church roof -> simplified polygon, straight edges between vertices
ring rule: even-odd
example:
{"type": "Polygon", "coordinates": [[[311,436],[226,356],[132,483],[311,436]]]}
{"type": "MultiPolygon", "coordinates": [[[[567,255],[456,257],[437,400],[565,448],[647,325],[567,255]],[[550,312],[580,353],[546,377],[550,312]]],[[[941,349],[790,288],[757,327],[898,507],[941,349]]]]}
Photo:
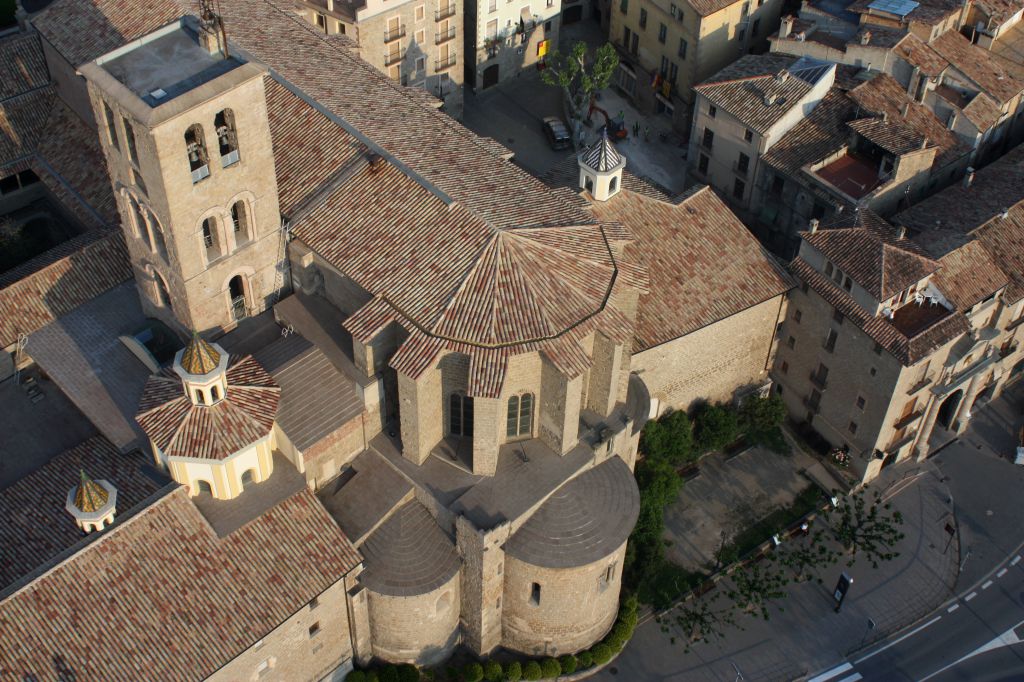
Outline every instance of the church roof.
{"type": "Polygon", "coordinates": [[[216,369],[220,363],[221,355],[215,348],[196,333],[194,333],[192,338],[183,351],[181,359],[181,366],[187,372],[193,375],[205,375],[216,369]]]}
{"type": "Polygon", "coordinates": [[[74,504],[77,508],[83,512],[92,513],[97,511],[102,508],[108,501],[109,495],[106,489],[98,484],[87,475],[84,470],[80,470],[80,481],[75,491],[74,504]]]}
{"type": "Polygon", "coordinates": [[[170,367],[150,377],[144,387],[136,419],[145,433],[165,455],[173,456],[221,460],[267,436],[273,427],[277,413],[281,389],[253,357],[231,356],[226,374],[227,388],[224,398],[212,405],[195,405],[183,389],[181,380],[170,367]]]}
{"type": "Polygon", "coordinates": [[[584,153],[581,157],[582,162],[587,166],[592,169],[599,172],[604,172],[612,169],[618,166],[622,161],[622,157],[616,150],[614,145],[608,137],[607,132],[603,132],[601,140],[584,153]]]}

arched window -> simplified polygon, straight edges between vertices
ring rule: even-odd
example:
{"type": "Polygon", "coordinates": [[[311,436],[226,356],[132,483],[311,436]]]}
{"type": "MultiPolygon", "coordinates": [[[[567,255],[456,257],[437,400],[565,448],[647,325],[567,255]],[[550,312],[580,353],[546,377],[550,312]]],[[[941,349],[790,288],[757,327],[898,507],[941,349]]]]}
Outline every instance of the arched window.
{"type": "Polygon", "coordinates": [[[202,127],[198,124],[194,124],[186,130],[184,136],[193,185],[209,176],[208,157],[202,127]]]}
{"type": "Polygon", "coordinates": [[[235,275],[229,282],[229,291],[230,301],[233,318],[236,320],[244,319],[247,315],[247,308],[245,294],[245,287],[243,278],[239,275],[235,275]]]}
{"type": "Polygon", "coordinates": [[[210,391],[211,395],[211,402],[217,402],[220,398],[219,392],[219,388],[215,385],[211,387],[210,391]]]}
{"type": "Polygon", "coordinates": [[[246,204],[242,201],[236,201],[231,208],[231,215],[233,230],[236,246],[244,244],[248,242],[250,238],[248,215],[246,209],[246,204]]]}
{"type": "Polygon", "coordinates": [[[195,391],[196,403],[200,405],[205,405],[205,396],[200,389],[196,389],[195,391]]]}
{"type": "Polygon", "coordinates": [[[166,283],[162,277],[154,271],[153,274],[157,294],[156,298],[159,305],[163,307],[172,307],[171,298],[166,283]]]}
{"type": "Polygon", "coordinates": [[[507,422],[507,434],[509,438],[530,436],[532,432],[532,420],[533,394],[527,393],[510,397],[508,401],[507,422]]]}
{"type": "Polygon", "coordinates": [[[229,109],[224,109],[215,116],[215,127],[222,167],[226,168],[238,162],[239,158],[237,139],[233,111],[229,109]]]}
{"type": "Polygon", "coordinates": [[[165,240],[161,227],[155,219],[149,221],[155,249],[155,252],[158,253],[165,262],[169,262],[165,240]]]}
{"type": "Polygon", "coordinates": [[[609,193],[613,193],[616,192],[618,184],[618,177],[611,177],[609,185],[609,193]]]}
{"type": "Polygon", "coordinates": [[[209,481],[202,480],[198,480],[197,483],[198,491],[201,493],[212,494],[212,487],[209,481]]]}
{"type": "Polygon", "coordinates": [[[471,437],[473,434],[473,398],[456,393],[450,395],[449,414],[449,430],[450,434],[456,436],[471,437]]]}
{"type": "Polygon", "coordinates": [[[243,489],[254,482],[255,469],[248,469],[243,473],[241,477],[241,481],[243,489]]]}
{"type": "Polygon", "coordinates": [[[207,262],[212,261],[217,259],[222,255],[216,221],[213,217],[204,218],[201,229],[207,262]]]}

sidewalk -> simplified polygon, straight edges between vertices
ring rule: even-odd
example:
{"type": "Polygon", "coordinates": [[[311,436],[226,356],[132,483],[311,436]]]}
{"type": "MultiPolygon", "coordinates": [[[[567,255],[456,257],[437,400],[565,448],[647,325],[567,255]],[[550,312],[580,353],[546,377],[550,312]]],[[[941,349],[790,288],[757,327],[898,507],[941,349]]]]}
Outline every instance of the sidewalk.
{"type": "MultiPolygon", "coordinates": [[[[790,586],[788,599],[782,601],[767,622],[748,617],[740,621],[745,630],[730,630],[723,641],[695,645],[690,653],[683,655],[682,645],[674,645],[656,622],[644,623],[618,660],[618,667],[629,680],[736,680],[737,667],[746,680],[789,680],[829,665],[861,646],[870,643],[929,613],[953,593],[960,559],[956,539],[944,553],[949,537],[943,528],[950,517],[949,490],[935,465],[929,462],[921,464],[910,463],[889,468],[870,488],[880,490],[904,516],[904,540],[899,544],[900,557],[873,570],[862,558],[852,570],[841,564],[822,573],[823,584],[812,582],[790,586]],[[841,613],[835,614],[831,592],[841,571],[846,570],[855,579],[841,613]],[[878,625],[872,632],[867,629],[869,617],[878,625]]],[[[595,676],[595,680],[613,680],[610,670],[595,676]]]]}

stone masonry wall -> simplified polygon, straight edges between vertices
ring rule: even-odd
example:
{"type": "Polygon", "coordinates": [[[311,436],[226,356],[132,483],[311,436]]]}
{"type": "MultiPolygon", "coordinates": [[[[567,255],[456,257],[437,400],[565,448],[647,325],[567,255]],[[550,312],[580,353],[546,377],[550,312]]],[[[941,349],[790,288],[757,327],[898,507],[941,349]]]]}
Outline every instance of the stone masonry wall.
{"type": "Polygon", "coordinates": [[[465,517],[461,516],[456,519],[456,538],[458,551],[462,559],[461,580],[461,623],[464,643],[476,654],[484,656],[502,643],[502,610],[503,603],[505,556],[502,548],[510,534],[510,525],[506,522],[489,531],[479,530],[465,517]]]}
{"type": "Polygon", "coordinates": [[[368,590],[373,653],[376,657],[393,662],[408,662],[424,665],[430,665],[446,659],[459,640],[459,609],[460,605],[459,574],[455,573],[447,583],[421,595],[405,597],[384,595],[368,590]]]}

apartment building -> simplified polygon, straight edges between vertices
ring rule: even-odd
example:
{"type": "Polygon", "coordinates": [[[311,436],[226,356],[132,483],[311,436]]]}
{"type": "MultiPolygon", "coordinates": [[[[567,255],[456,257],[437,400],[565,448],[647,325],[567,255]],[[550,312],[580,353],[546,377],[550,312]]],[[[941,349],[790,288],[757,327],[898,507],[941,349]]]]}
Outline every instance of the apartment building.
{"type": "Polygon", "coordinates": [[[545,57],[557,47],[561,7],[561,0],[473,0],[466,4],[466,20],[465,51],[473,60],[466,65],[467,81],[474,90],[480,91],[519,76],[526,70],[542,68],[545,57]]]}
{"type": "Polygon", "coordinates": [[[609,9],[609,39],[618,49],[622,60],[614,82],[631,99],[641,111],[662,114],[671,119],[676,130],[685,134],[690,128],[690,110],[694,102],[691,88],[750,51],[759,51],[766,47],[767,36],[776,30],[783,0],[613,0],[609,9]]]}
{"type": "Polygon", "coordinates": [[[1024,149],[1019,148],[1006,157],[894,218],[897,228],[865,209],[804,232],[800,250],[789,266],[802,285],[792,292],[773,374],[790,411],[834,447],[851,454],[851,468],[864,482],[873,479],[885,466],[912,457],[923,458],[965,430],[975,406],[999,394],[1007,383],[1020,375],[1022,369],[1019,337],[1024,305],[1020,246],[1024,149]]]}
{"type": "Polygon", "coordinates": [[[411,0],[395,3],[373,0],[347,2],[340,0],[295,0],[299,14],[329,35],[341,35],[345,44],[351,44],[363,59],[402,85],[424,89],[439,100],[451,116],[461,119],[463,106],[464,59],[459,57],[463,41],[463,0],[411,0]]]}

